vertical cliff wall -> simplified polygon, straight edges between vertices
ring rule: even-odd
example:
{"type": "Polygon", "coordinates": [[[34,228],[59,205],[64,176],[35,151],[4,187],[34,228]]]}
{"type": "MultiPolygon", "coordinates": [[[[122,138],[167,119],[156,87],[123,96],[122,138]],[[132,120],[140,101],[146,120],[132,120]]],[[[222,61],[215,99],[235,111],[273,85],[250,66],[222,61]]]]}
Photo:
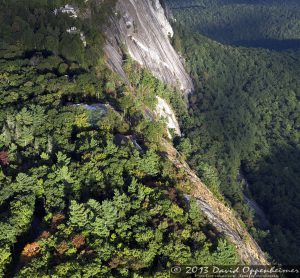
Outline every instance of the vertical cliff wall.
{"type": "Polygon", "coordinates": [[[121,75],[125,77],[122,67],[122,57],[121,46],[124,46],[132,58],[141,65],[151,70],[154,75],[169,85],[176,86],[186,93],[193,91],[193,84],[191,79],[185,70],[182,61],[170,43],[169,36],[173,36],[173,31],[171,26],[166,17],[165,11],[161,5],[160,0],[119,0],[116,5],[116,9],[115,13],[112,17],[112,21],[107,33],[107,42],[105,49],[109,64],[113,70],[117,71],[121,75]]]}

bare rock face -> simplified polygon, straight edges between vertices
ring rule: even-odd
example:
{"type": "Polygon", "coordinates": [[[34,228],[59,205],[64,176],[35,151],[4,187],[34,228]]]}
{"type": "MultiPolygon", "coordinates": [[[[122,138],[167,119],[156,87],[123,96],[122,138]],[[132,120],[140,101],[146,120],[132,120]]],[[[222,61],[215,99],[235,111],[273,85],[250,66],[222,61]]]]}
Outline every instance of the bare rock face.
{"type": "Polygon", "coordinates": [[[170,105],[163,99],[157,96],[157,101],[158,101],[155,113],[161,118],[165,119],[166,121],[167,126],[168,130],[168,135],[171,140],[172,138],[172,137],[169,131],[169,129],[173,130],[176,135],[181,136],[181,133],[179,124],[177,120],[174,112],[170,105]]]}
{"type": "Polygon", "coordinates": [[[173,30],[166,17],[165,12],[159,0],[119,0],[116,5],[116,12],[113,18],[112,23],[108,29],[107,34],[107,44],[105,48],[109,65],[122,76],[126,76],[121,68],[122,58],[120,47],[124,45],[132,58],[144,67],[149,69],[155,76],[170,85],[178,87],[187,94],[193,90],[193,84],[191,79],[185,70],[182,62],[170,42],[169,37],[173,35],[173,30]]]}
{"type": "Polygon", "coordinates": [[[218,200],[214,195],[192,170],[187,163],[180,159],[180,155],[174,147],[167,141],[162,142],[165,147],[166,155],[176,168],[186,175],[191,184],[191,190],[188,195],[185,195],[188,201],[192,196],[196,199],[198,206],[211,224],[218,232],[223,233],[230,242],[235,245],[237,251],[242,262],[248,265],[263,265],[267,266],[270,265],[264,253],[258,245],[238,219],[232,209],[222,203],[222,201],[218,200]]]}

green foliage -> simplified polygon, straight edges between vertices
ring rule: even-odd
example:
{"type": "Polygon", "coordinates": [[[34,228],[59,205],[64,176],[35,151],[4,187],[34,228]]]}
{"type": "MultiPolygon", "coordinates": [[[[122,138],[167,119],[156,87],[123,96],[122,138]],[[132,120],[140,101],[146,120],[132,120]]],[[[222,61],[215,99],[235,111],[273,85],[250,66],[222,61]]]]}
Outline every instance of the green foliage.
{"type": "MultiPolygon", "coordinates": [[[[183,23],[185,27],[191,31],[196,32],[223,43],[242,46],[259,47],[263,47],[280,50],[290,48],[299,48],[300,31],[300,21],[299,2],[294,0],[280,1],[276,0],[272,1],[258,0],[243,0],[239,1],[231,0],[196,0],[188,1],[168,0],[167,2],[173,7],[176,19],[183,23]]],[[[174,44],[178,50],[182,50],[180,42],[175,35],[174,44]]]]}
{"type": "Polygon", "coordinates": [[[182,138],[176,147],[178,151],[184,155],[184,156],[188,158],[190,155],[192,151],[192,146],[189,138],[182,138]]]}
{"type": "MultiPolygon", "coordinates": [[[[229,263],[233,261],[226,248],[220,251],[215,243],[219,236],[211,237],[210,227],[194,202],[189,205],[176,187],[187,182],[177,177],[175,168],[161,156],[161,139],[167,135],[165,123],[156,118],[153,112],[157,102],[156,96],[160,96],[173,103],[178,112],[187,117],[186,106],[179,93],[161,83],[148,72],[129,60],[124,62],[124,69],[129,76],[130,84],[126,84],[104,66],[102,48],[104,40],[102,31],[106,20],[111,13],[114,1],[90,1],[70,1],[82,14],[90,4],[92,16],[84,21],[80,16],[77,20],[61,14],[54,16],[53,8],[63,6],[67,2],[59,1],[1,1],[0,19],[4,27],[0,31],[1,44],[0,55],[0,130],[0,151],[8,162],[1,164],[0,179],[0,202],[1,210],[0,233],[0,276],[35,277],[166,277],[167,269],[174,264],[197,262],[197,252],[206,249],[205,256],[212,261],[217,253],[229,263]],[[69,34],[64,31],[71,26],[75,26],[84,32],[88,46],[84,48],[78,34],[69,34]],[[38,247],[28,252],[30,246],[38,247]]],[[[183,153],[190,153],[190,145],[187,140],[181,143],[183,153]]]]}
{"type": "MultiPolygon", "coordinates": [[[[76,18],[71,17],[61,12],[54,13],[54,10],[62,7],[67,3],[61,0],[53,1],[18,1],[2,1],[0,5],[0,11],[1,24],[0,37],[3,45],[9,45],[11,49],[15,47],[20,51],[26,51],[39,50],[45,53],[63,56],[69,63],[75,62],[85,67],[98,64],[103,54],[104,34],[104,27],[107,23],[108,17],[115,5],[115,1],[104,0],[100,5],[99,2],[94,0],[84,2],[74,0],[69,2],[75,9],[77,14],[85,14],[90,8],[92,12],[89,16],[88,20],[80,16],[76,18]],[[85,47],[80,37],[80,32],[84,33],[88,45],[85,47]],[[77,28],[78,32],[68,33],[67,30],[73,26],[77,28]],[[18,42],[17,46],[14,42],[18,42]]],[[[48,70],[52,63],[46,63],[40,70],[48,70]]],[[[59,72],[65,74],[66,66],[61,65],[59,72]]]]}
{"type": "MultiPolygon", "coordinates": [[[[280,263],[299,264],[299,212],[297,202],[299,195],[299,123],[300,108],[299,103],[299,71],[300,67],[298,33],[299,27],[299,3],[294,1],[238,1],[202,1],[198,0],[188,4],[201,6],[196,8],[175,9],[176,19],[177,39],[181,38],[181,50],[187,59],[188,68],[196,83],[196,91],[190,98],[189,116],[185,116],[182,122],[183,131],[190,140],[192,148],[190,163],[202,179],[216,194],[220,190],[232,206],[238,211],[249,228],[253,225],[253,216],[244,201],[243,190],[240,175],[240,169],[244,172],[249,184],[249,188],[254,198],[263,209],[272,224],[270,228],[270,234],[255,232],[256,236],[261,236],[261,245],[280,263]],[[283,46],[289,46],[289,41],[284,40],[293,37],[297,46],[294,51],[270,51],[265,49],[237,48],[215,42],[198,33],[207,35],[222,42],[232,43],[236,40],[246,39],[256,40],[261,38],[282,39],[283,46]],[[242,24],[240,20],[247,22],[251,19],[255,24],[242,24]],[[286,24],[290,25],[287,31],[286,24]]],[[[186,4],[172,1],[175,8],[186,4]]],[[[262,47],[269,48],[269,44],[263,43],[262,47]]]]}

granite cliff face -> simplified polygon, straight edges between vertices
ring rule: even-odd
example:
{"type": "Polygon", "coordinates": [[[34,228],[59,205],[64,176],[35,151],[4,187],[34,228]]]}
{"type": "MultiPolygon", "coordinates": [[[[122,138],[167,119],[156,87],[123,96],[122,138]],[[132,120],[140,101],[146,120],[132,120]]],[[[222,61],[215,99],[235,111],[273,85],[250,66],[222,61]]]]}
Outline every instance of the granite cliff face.
{"type": "Polygon", "coordinates": [[[164,140],[163,144],[165,147],[167,157],[177,169],[186,174],[192,186],[191,192],[185,196],[188,201],[193,196],[196,200],[199,208],[207,218],[213,227],[219,232],[224,234],[235,246],[242,263],[249,265],[270,265],[264,253],[245,228],[241,225],[241,221],[237,218],[233,210],[226,206],[219,200],[214,195],[192,170],[186,162],[181,159],[180,155],[174,147],[168,142],[164,140]]]}
{"type": "MultiPolygon", "coordinates": [[[[116,7],[116,12],[112,19],[111,24],[107,32],[107,42],[105,49],[107,56],[108,62],[111,68],[126,79],[126,75],[122,68],[122,52],[121,48],[125,47],[130,56],[142,66],[151,70],[154,75],[166,83],[179,88],[187,94],[193,91],[194,87],[191,79],[185,70],[182,62],[179,56],[175,51],[169,41],[169,36],[173,36],[173,30],[167,19],[172,16],[165,7],[164,9],[159,0],[118,0],[116,7]]],[[[175,167],[184,172],[188,176],[193,188],[189,195],[186,195],[187,200],[192,197],[196,198],[199,208],[204,214],[215,229],[219,232],[224,234],[235,246],[242,262],[252,265],[267,265],[269,264],[264,253],[240,222],[233,211],[214,196],[212,192],[201,181],[185,161],[180,159],[180,155],[168,141],[163,141],[162,143],[166,151],[166,157],[173,163],[175,167]]],[[[165,100],[158,98],[158,104],[155,114],[166,119],[167,127],[173,129],[177,135],[181,135],[180,128],[171,107],[169,107],[165,100]]]]}
{"type": "Polygon", "coordinates": [[[166,14],[159,0],[119,0],[116,5],[116,11],[112,18],[112,22],[107,32],[107,43],[105,47],[109,66],[125,78],[125,75],[122,69],[122,55],[121,46],[125,47],[131,57],[144,67],[149,69],[157,77],[169,85],[176,86],[186,93],[193,91],[193,84],[191,79],[185,70],[182,61],[170,43],[169,36],[173,36],[173,31],[171,26],[167,19],[166,14]]]}

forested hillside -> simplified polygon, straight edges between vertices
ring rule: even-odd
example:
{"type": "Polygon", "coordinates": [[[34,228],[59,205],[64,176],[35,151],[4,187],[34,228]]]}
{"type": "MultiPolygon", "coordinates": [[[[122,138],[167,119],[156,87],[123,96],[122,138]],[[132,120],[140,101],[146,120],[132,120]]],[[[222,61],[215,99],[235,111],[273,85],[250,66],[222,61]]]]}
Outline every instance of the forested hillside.
{"type": "Polygon", "coordinates": [[[65,1],[0,1],[0,95],[0,129],[0,277],[168,277],[170,266],[180,264],[234,264],[239,261],[235,247],[230,244],[210,226],[192,198],[189,203],[183,194],[190,191],[189,179],[161,155],[164,150],[160,143],[163,137],[168,140],[165,121],[157,119],[151,112],[156,107],[157,95],[172,103],[182,114],[187,109],[179,93],[167,87],[135,63],[124,53],[124,69],[128,78],[127,83],[106,67],[102,48],[104,40],[103,30],[107,23],[107,17],[113,13],[113,1],[104,1],[100,6],[98,1],[72,1],[69,14],[64,12],[65,1]]]}
{"type": "Polygon", "coordinates": [[[280,1],[276,0],[272,1],[256,0],[252,1],[248,0],[218,0],[208,1],[204,0],[182,1],[174,1],[170,0],[169,2],[174,11],[175,16],[180,22],[184,23],[185,27],[194,32],[198,32],[220,42],[240,46],[268,48],[278,50],[293,48],[299,48],[300,42],[300,5],[299,1],[280,1]],[[181,12],[183,8],[184,12],[181,12]]]}
{"type": "MultiPolygon", "coordinates": [[[[299,205],[300,193],[300,174],[299,170],[300,156],[300,85],[299,81],[300,61],[299,42],[295,41],[294,50],[277,52],[264,49],[245,48],[222,45],[202,35],[206,35],[219,41],[230,43],[240,39],[254,40],[265,38],[280,39],[285,46],[290,44],[285,39],[299,39],[299,9],[293,9],[298,2],[292,1],[213,1],[193,1],[192,5],[207,5],[206,8],[173,9],[177,23],[177,34],[173,42],[178,51],[186,57],[188,66],[196,85],[196,92],[190,96],[190,111],[181,124],[188,139],[185,140],[185,148],[191,164],[206,184],[210,185],[215,192],[221,191],[227,199],[242,216],[245,222],[276,262],[288,264],[300,264],[300,229],[300,209],[299,205]],[[256,219],[253,224],[252,212],[245,203],[244,192],[249,195],[248,190],[263,209],[271,224],[263,229],[267,232],[261,231],[256,227],[262,228],[256,219]],[[249,18],[258,25],[254,27],[250,21],[240,22],[240,20],[249,18]],[[240,178],[245,175],[249,186],[240,178]],[[267,17],[263,11],[267,11],[273,18],[267,17]],[[230,27],[222,28],[221,22],[230,27]],[[217,30],[207,28],[215,25],[217,30]]],[[[181,4],[177,1],[169,1],[175,7],[181,4]]],[[[270,47],[263,44],[265,49],[270,47]]]]}

